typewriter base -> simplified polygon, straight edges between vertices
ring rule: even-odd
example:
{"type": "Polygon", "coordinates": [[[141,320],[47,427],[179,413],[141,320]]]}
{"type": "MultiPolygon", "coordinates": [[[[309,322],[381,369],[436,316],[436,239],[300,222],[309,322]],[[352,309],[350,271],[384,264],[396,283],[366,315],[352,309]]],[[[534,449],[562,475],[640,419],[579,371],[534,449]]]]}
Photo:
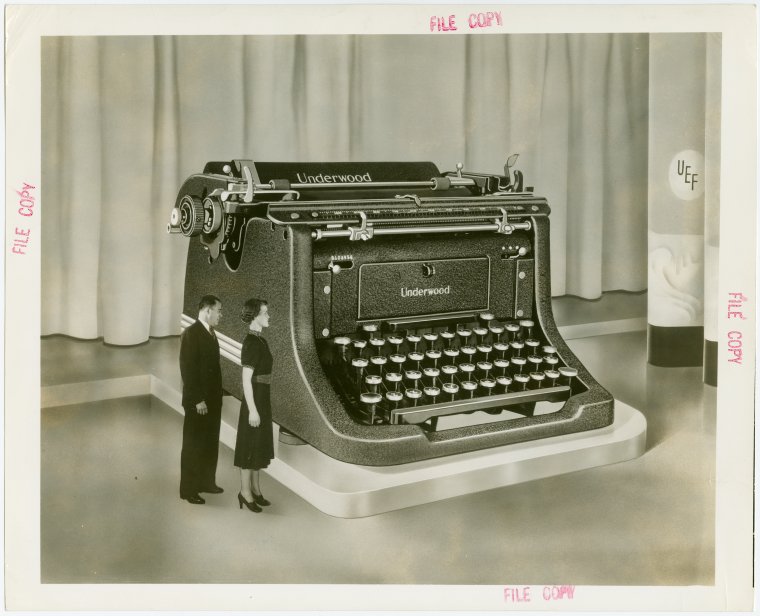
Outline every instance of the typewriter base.
{"type": "Polygon", "coordinates": [[[323,512],[336,517],[349,518],[363,517],[454,497],[632,459],[644,454],[646,438],[647,421],[639,411],[616,400],[614,424],[605,428],[407,464],[387,467],[373,467],[348,464],[329,457],[307,444],[301,445],[278,443],[276,458],[267,470],[268,474],[323,512]]]}

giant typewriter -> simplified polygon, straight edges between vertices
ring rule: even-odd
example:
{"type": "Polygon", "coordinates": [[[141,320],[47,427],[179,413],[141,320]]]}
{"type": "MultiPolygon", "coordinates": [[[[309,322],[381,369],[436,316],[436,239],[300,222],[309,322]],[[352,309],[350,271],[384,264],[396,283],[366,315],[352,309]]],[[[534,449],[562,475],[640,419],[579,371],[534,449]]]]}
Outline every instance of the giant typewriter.
{"type": "Polygon", "coordinates": [[[202,173],[188,177],[179,191],[167,230],[191,237],[185,275],[183,326],[192,323],[200,296],[212,292],[222,299],[225,314],[218,328],[225,391],[241,400],[240,348],[246,332],[237,315],[248,297],[266,298],[273,319],[265,335],[275,358],[272,385],[273,419],[290,441],[305,442],[339,461],[372,466],[393,465],[601,428],[613,422],[613,398],[584,368],[558,333],[551,309],[549,258],[549,205],[526,188],[512,156],[501,174],[470,173],[462,170],[441,173],[433,163],[265,163],[242,160],[207,163],[202,173]]]}

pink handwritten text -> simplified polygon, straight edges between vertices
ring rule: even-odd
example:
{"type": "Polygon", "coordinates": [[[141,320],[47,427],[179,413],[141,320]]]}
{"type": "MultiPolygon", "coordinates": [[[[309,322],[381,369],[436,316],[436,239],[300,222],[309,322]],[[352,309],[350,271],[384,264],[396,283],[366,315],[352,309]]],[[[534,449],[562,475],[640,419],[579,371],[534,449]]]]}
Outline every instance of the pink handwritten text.
{"type": "MultiPolygon", "coordinates": [[[[17,213],[21,216],[29,218],[34,214],[35,198],[31,191],[37,187],[24,182],[22,189],[16,191],[19,197],[17,213]]],[[[11,249],[14,254],[25,255],[27,250],[31,232],[29,228],[15,226],[11,249]]]]}

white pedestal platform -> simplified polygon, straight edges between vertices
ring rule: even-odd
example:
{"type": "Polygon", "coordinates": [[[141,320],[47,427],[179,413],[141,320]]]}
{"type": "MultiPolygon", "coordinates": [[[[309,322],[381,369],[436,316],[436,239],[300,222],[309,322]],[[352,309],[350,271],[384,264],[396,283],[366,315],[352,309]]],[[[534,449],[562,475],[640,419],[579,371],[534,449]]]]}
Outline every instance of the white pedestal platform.
{"type": "MultiPolygon", "coordinates": [[[[413,506],[636,458],[645,452],[647,422],[641,412],[619,401],[615,401],[615,423],[605,428],[395,466],[379,467],[353,465],[333,459],[307,444],[293,445],[280,442],[275,428],[276,457],[265,472],[326,514],[344,518],[364,517],[413,506]]],[[[171,386],[152,375],[137,376],[47,387],[42,388],[42,408],[131,396],[151,394],[182,414],[181,395],[171,386]]],[[[223,420],[219,441],[234,449],[236,427],[223,420]]]]}
{"type": "Polygon", "coordinates": [[[266,472],[323,512],[338,517],[348,518],[363,517],[449,498],[632,459],[644,454],[646,438],[646,420],[640,412],[623,403],[615,401],[615,422],[606,428],[401,465],[388,467],[376,467],[352,465],[332,459],[309,445],[291,445],[279,442],[277,456],[266,472]]]}

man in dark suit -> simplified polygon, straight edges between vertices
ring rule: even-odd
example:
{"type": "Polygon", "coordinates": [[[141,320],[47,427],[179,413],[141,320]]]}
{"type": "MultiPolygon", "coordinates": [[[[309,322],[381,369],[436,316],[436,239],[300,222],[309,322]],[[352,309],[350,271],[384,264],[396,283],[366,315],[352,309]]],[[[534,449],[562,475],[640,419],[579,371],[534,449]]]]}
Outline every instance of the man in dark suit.
{"type": "Polygon", "coordinates": [[[221,301],[213,295],[207,295],[200,299],[198,319],[184,331],[181,337],[180,356],[180,368],[182,379],[182,403],[185,415],[181,459],[180,497],[192,504],[206,503],[199,493],[222,493],[223,489],[216,485],[215,476],[218,454],[222,400],[222,384],[219,345],[213,328],[219,324],[222,313],[221,301]]]}

